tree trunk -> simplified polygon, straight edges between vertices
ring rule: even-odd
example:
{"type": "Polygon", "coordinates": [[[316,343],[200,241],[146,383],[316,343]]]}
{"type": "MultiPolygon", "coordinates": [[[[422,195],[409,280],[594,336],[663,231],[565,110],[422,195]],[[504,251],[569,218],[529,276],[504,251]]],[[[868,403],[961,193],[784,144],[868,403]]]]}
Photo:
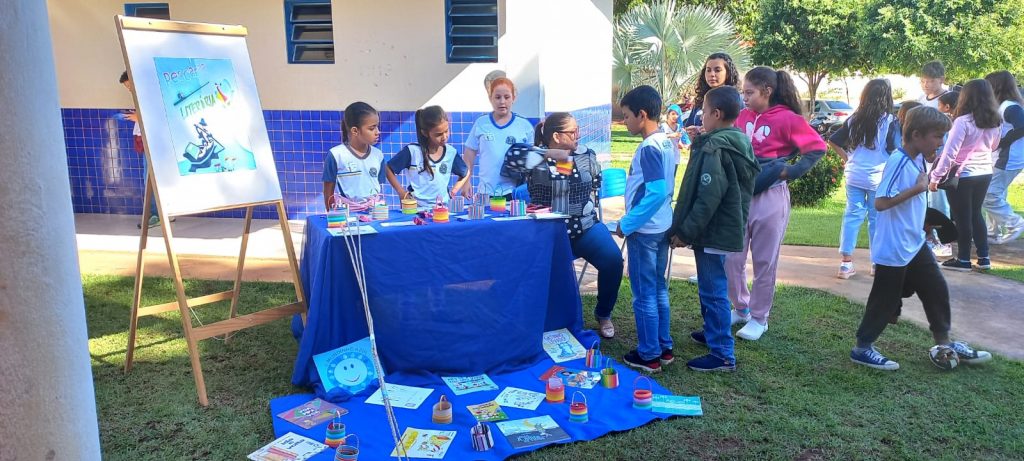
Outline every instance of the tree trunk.
{"type": "Polygon", "coordinates": [[[809,114],[814,112],[814,109],[816,101],[816,95],[819,85],[827,74],[827,73],[823,71],[817,72],[808,72],[808,86],[810,103],[809,104],[809,114]]]}

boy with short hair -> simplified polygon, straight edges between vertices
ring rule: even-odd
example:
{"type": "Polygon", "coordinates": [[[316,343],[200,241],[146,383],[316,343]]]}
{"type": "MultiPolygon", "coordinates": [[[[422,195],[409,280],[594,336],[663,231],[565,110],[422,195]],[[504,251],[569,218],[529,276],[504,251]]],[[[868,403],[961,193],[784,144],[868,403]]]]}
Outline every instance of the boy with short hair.
{"type": "Polygon", "coordinates": [[[662,98],[654,88],[644,85],[629,91],[622,99],[620,105],[623,111],[625,124],[630,133],[644,138],[635,153],[628,173],[625,197],[626,213],[619,222],[615,233],[627,241],[628,271],[633,299],[633,307],[637,326],[638,346],[623,357],[627,365],[653,373],[675,360],[672,353],[673,343],[669,329],[670,311],[667,284],[664,276],[668,257],[668,242],[666,233],[672,222],[671,198],[674,186],[675,157],[672,143],[660,129],[658,121],[662,110],[662,98]]]}
{"type": "Polygon", "coordinates": [[[938,109],[938,98],[949,90],[944,86],[945,80],[945,68],[941,61],[936,60],[924,64],[921,71],[920,82],[923,92],[922,96],[918,100],[922,105],[938,109]]]}
{"type": "Polygon", "coordinates": [[[734,340],[731,333],[731,311],[725,267],[725,257],[728,253],[742,251],[744,230],[753,193],[754,181],[760,169],[748,137],[733,125],[742,107],[739,93],[733,86],[714,88],[706,94],[703,105],[703,127],[706,132],[693,141],[691,154],[676,204],[672,228],[669,232],[673,247],[692,247],[696,264],[703,329],[691,333],[691,338],[709,348],[711,353],[690,360],[687,365],[694,371],[735,371],[734,340]]]}
{"type": "Polygon", "coordinates": [[[876,273],[863,317],[856,335],[857,343],[849,355],[854,363],[882,370],[897,370],[900,364],[883,356],[873,345],[895,313],[899,311],[904,293],[916,293],[924,308],[935,343],[948,346],[966,363],[981,363],[991,359],[991,353],[973,350],[966,342],[950,342],[949,333],[951,320],[948,288],[933,254],[925,245],[924,224],[927,206],[926,192],[929,181],[925,163],[933,160],[946,132],[951,128],[951,122],[947,116],[930,107],[918,107],[908,111],[903,129],[903,146],[889,157],[884,168],[882,180],[876,194],[875,206],[878,211],[876,230],[871,242],[872,258],[876,266],[876,273]]]}

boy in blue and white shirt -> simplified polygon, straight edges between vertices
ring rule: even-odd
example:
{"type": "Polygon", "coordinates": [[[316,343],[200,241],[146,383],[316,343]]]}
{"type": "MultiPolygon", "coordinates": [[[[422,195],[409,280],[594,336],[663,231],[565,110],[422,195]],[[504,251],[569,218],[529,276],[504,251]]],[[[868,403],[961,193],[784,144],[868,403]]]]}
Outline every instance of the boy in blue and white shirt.
{"type": "Polygon", "coordinates": [[[990,353],[973,349],[964,342],[951,342],[949,336],[951,320],[948,288],[932,252],[925,244],[925,218],[927,207],[926,192],[929,180],[925,163],[934,159],[935,153],[952,124],[948,118],[937,110],[929,107],[917,107],[908,112],[903,129],[903,147],[888,157],[874,203],[878,211],[876,230],[871,240],[872,259],[876,266],[876,272],[863,316],[856,335],[857,343],[850,353],[851,360],[855,363],[882,370],[897,370],[900,364],[883,356],[873,345],[891,319],[899,312],[904,294],[917,294],[924,308],[935,343],[952,348],[964,363],[979,363],[991,359],[990,353]]]}
{"type": "Polygon", "coordinates": [[[628,267],[638,339],[638,347],[623,357],[627,365],[653,373],[675,360],[672,353],[673,343],[669,328],[670,310],[667,285],[665,278],[669,247],[666,231],[670,228],[673,218],[671,203],[675,181],[674,176],[677,162],[672,141],[660,130],[658,122],[662,103],[661,97],[654,88],[644,85],[629,91],[621,101],[625,124],[631,134],[644,136],[644,140],[638,147],[632,161],[627,179],[625,197],[626,213],[619,222],[616,234],[626,239],[627,245],[628,267]]]}

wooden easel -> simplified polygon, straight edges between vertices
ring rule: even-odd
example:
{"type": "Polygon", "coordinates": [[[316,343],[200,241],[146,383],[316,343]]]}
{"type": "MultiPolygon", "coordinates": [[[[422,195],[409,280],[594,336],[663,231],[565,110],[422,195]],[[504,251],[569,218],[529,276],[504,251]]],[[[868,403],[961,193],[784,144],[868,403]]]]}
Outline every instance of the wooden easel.
{"type": "Polygon", "coordinates": [[[187,343],[199,401],[202,406],[209,405],[198,349],[198,341],[221,335],[227,340],[231,333],[301,313],[304,324],[307,307],[299,274],[295,252],[283,200],[250,204],[210,211],[216,211],[245,207],[246,213],[233,288],[227,291],[191,298],[186,298],[178,257],[172,246],[173,236],[171,226],[166,216],[159,210],[164,241],[175,284],[176,300],[172,302],[142,307],[141,300],[145,261],[144,253],[147,246],[150,214],[150,192],[156,195],[152,172],[147,180],[146,193],[143,203],[142,229],[139,246],[125,364],[125,374],[132,369],[138,322],[138,318],[179,309],[183,331],[187,343]],[[242,316],[237,316],[239,295],[241,290],[242,274],[254,207],[268,204],[276,205],[297,298],[296,302],[266,309],[242,316]],[[229,319],[193,328],[191,318],[191,308],[224,300],[231,300],[229,319]]]}
{"type": "MultiPolygon", "coordinates": [[[[142,230],[139,245],[125,365],[125,372],[131,372],[139,318],[177,309],[180,313],[184,336],[187,343],[199,401],[203,407],[209,404],[197,345],[199,341],[221,335],[227,340],[231,333],[301,313],[304,324],[307,306],[300,279],[297,262],[283,199],[278,195],[276,199],[235,204],[177,213],[173,216],[181,216],[234,209],[245,208],[246,214],[233,288],[227,291],[191,298],[186,298],[178,256],[174,250],[172,230],[161,199],[155,173],[151,167],[146,180],[146,191],[143,202],[142,230]],[[242,316],[237,315],[241,281],[254,207],[262,205],[274,205],[278,215],[296,294],[296,302],[270,308],[242,316]],[[144,271],[144,255],[148,239],[151,197],[156,200],[165,246],[175,285],[176,301],[143,307],[141,301],[144,271]],[[230,312],[227,319],[198,327],[192,327],[191,308],[230,299],[230,312]]],[[[174,22],[115,16],[115,22],[129,74],[135,83],[122,30],[127,29],[140,29],[216,35],[245,36],[248,32],[241,26],[174,22]]],[[[154,164],[137,91],[132,94],[138,111],[148,165],[154,164]]]]}

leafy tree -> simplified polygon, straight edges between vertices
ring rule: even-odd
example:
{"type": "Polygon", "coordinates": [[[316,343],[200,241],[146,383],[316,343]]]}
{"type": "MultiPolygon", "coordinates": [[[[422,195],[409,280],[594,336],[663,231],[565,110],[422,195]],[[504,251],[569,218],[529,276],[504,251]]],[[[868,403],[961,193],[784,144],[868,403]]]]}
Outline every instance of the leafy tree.
{"type": "Polygon", "coordinates": [[[859,42],[874,44],[867,50],[871,60],[881,70],[909,75],[918,73],[923,63],[936,59],[943,61],[947,69],[947,79],[958,81],[980,77],[992,71],[1005,69],[1020,75],[1024,72],[1024,15],[1021,1],[987,0],[867,0],[864,10],[859,42]]]}
{"type": "Polygon", "coordinates": [[[677,7],[673,0],[664,0],[638,4],[617,19],[613,45],[613,74],[615,82],[621,92],[642,84],[651,85],[661,93],[665,101],[679,100],[683,89],[693,84],[708,55],[717,52],[729,53],[738,67],[746,67],[749,62],[748,52],[740,44],[731,21],[727,14],[704,7],[677,7]]]}
{"type": "Polygon", "coordinates": [[[864,63],[860,44],[850,38],[856,36],[861,0],[846,0],[837,2],[830,0],[763,0],[760,5],[760,14],[754,25],[754,43],[752,54],[755,62],[776,67],[788,67],[798,72],[808,85],[812,108],[819,84],[829,75],[843,74],[864,63]]]}
{"type": "MultiPolygon", "coordinates": [[[[703,6],[726,12],[733,18],[736,31],[742,41],[750,41],[753,36],[753,26],[758,14],[758,0],[675,0],[676,6],[703,6]]],[[[650,4],[658,0],[614,0],[613,10],[616,18],[627,11],[633,6],[645,3],[650,4]]]]}

